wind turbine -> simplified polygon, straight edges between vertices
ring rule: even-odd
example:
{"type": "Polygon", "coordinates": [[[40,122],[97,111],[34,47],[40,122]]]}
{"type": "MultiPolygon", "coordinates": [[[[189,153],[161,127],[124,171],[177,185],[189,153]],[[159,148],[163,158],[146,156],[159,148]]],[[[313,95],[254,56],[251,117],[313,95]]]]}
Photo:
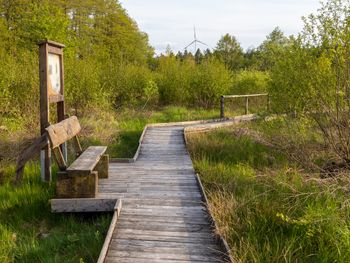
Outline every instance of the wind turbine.
{"type": "Polygon", "coordinates": [[[197,43],[201,44],[205,46],[210,47],[207,44],[197,39],[196,30],[195,26],[194,29],[194,39],[190,44],[185,47],[185,50],[187,50],[187,48],[193,45],[194,45],[195,48],[194,53],[194,55],[197,51],[197,43]]]}

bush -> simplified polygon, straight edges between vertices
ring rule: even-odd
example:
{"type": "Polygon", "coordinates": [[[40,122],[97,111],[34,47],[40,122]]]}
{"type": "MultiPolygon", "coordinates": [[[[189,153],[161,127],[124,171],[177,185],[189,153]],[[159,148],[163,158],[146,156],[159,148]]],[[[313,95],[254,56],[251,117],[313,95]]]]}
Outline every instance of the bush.
{"type": "Polygon", "coordinates": [[[228,92],[232,84],[231,72],[223,66],[225,65],[214,59],[208,59],[198,66],[191,79],[190,92],[191,96],[189,101],[192,106],[207,108],[211,108],[218,104],[220,97],[228,92]]]}
{"type": "Polygon", "coordinates": [[[192,74],[195,69],[195,62],[191,59],[187,59],[182,62],[171,55],[166,57],[161,57],[159,61],[159,65],[156,71],[156,82],[159,88],[159,97],[161,105],[167,105],[171,104],[176,105],[182,105],[187,103],[189,95],[189,89],[190,81],[192,74]]]}
{"type": "Polygon", "coordinates": [[[267,90],[269,78],[269,74],[267,73],[268,72],[243,70],[243,71],[238,72],[234,75],[233,80],[233,85],[230,91],[231,94],[239,94],[237,95],[246,94],[252,94],[265,93],[267,90]]]}

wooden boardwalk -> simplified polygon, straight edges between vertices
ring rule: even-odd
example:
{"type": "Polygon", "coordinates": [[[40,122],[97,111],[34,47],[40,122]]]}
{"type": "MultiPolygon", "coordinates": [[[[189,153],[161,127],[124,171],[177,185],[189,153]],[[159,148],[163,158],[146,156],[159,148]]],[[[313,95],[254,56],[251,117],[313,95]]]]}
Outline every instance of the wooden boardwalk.
{"type": "Polygon", "coordinates": [[[212,224],[208,215],[190,157],[186,149],[184,141],[184,126],[171,126],[169,127],[149,127],[145,132],[137,160],[133,163],[111,163],[109,170],[109,179],[100,179],[99,184],[99,198],[115,198],[122,199],[123,207],[111,240],[109,244],[105,262],[133,263],[150,262],[180,263],[191,262],[229,262],[225,250],[213,233],[212,224]]]}

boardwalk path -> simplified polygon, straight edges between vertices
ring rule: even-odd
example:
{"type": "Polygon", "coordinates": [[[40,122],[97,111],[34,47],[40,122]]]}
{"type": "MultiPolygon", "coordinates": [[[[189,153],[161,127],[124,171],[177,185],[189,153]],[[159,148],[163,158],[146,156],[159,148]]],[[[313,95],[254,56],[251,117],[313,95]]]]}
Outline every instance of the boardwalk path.
{"type": "Polygon", "coordinates": [[[213,234],[211,225],[206,211],[190,157],[187,152],[184,141],[184,127],[178,126],[171,127],[149,127],[145,133],[139,156],[135,163],[110,163],[110,178],[99,181],[99,198],[123,198],[123,208],[111,241],[109,245],[105,262],[133,263],[150,262],[226,262],[224,251],[217,241],[213,234]]]}

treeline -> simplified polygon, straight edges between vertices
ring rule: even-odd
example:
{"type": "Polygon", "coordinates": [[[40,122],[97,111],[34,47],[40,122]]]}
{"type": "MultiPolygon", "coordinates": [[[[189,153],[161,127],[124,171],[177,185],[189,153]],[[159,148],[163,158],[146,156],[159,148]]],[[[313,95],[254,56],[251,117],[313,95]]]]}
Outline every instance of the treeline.
{"type": "Polygon", "coordinates": [[[22,116],[29,113],[32,115],[38,111],[39,92],[37,42],[45,38],[66,44],[65,55],[65,71],[66,97],[69,107],[78,113],[95,106],[112,108],[133,107],[140,109],[171,104],[207,108],[215,107],[220,95],[269,91],[272,97],[273,109],[279,112],[292,112],[301,114],[319,112],[337,113],[337,118],[348,109],[350,102],[349,90],[350,25],[349,21],[350,1],[330,0],[323,4],[318,12],[304,19],[305,28],[299,35],[286,37],[279,28],[274,29],[259,47],[244,51],[234,36],[226,34],[219,40],[214,50],[197,51],[195,54],[185,51],[174,54],[169,47],[165,54],[155,56],[153,48],[149,45],[147,35],[140,31],[136,23],[116,0],[0,0],[0,112],[1,116],[22,116]]]}
{"type": "Polygon", "coordinates": [[[170,104],[209,108],[214,107],[220,95],[226,93],[243,93],[266,90],[269,66],[268,55],[283,35],[280,30],[275,30],[264,44],[256,50],[244,51],[233,36],[226,35],[219,41],[215,50],[202,52],[198,50],[194,55],[189,52],[174,54],[169,49],[166,54],[155,56],[153,48],[149,45],[147,35],[139,30],[135,21],[131,19],[117,0],[31,0],[0,0],[0,87],[0,115],[5,116],[21,116],[28,113],[32,115],[38,111],[39,92],[37,42],[43,39],[49,39],[65,44],[65,75],[66,97],[69,107],[78,113],[93,106],[118,108],[125,107],[155,107],[170,104]]]}

